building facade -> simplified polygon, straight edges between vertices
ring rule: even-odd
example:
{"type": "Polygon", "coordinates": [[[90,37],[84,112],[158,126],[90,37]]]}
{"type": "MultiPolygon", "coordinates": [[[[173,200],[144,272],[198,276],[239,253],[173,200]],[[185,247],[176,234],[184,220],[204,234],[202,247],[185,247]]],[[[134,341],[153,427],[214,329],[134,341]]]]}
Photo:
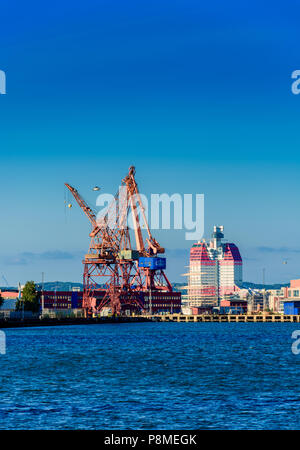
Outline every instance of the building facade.
{"type": "Polygon", "coordinates": [[[60,315],[67,316],[71,315],[82,316],[82,303],[83,293],[76,291],[42,291],[40,297],[40,301],[41,313],[45,315],[60,315]]]}
{"type": "Polygon", "coordinates": [[[238,299],[239,298],[235,298],[231,299],[224,299],[220,301],[220,314],[246,314],[248,309],[248,304],[246,300],[238,299]]]}
{"type": "Polygon", "coordinates": [[[272,289],[267,291],[268,299],[268,308],[271,312],[283,314],[284,312],[284,303],[287,293],[287,288],[282,287],[284,288],[278,289],[272,289]]]}
{"type": "Polygon", "coordinates": [[[294,300],[300,300],[300,279],[295,279],[297,280],[291,280],[290,283],[290,287],[285,288],[286,296],[289,299],[294,300]]]}
{"type": "Polygon", "coordinates": [[[237,246],[232,243],[223,242],[224,234],[224,230],[223,226],[214,226],[211,242],[200,241],[194,244],[190,251],[190,259],[189,272],[185,274],[188,278],[187,293],[183,298],[183,302],[191,307],[219,306],[222,299],[231,299],[239,290],[242,283],[242,259],[237,246]]]}
{"type": "Polygon", "coordinates": [[[290,286],[285,288],[284,289],[285,293],[284,306],[284,314],[300,315],[300,279],[295,279],[297,280],[291,280],[290,282],[290,286]]]}
{"type": "MultiPolygon", "coordinates": [[[[83,293],[82,291],[42,291],[40,300],[41,308],[44,314],[58,313],[66,315],[75,313],[78,314],[82,313],[83,293]]],[[[181,293],[177,292],[164,292],[154,291],[151,293],[141,292],[139,293],[141,302],[144,306],[146,312],[154,314],[181,313],[181,293]]],[[[121,295],[121,301],[123,305],[123,313],[130,314],[130,306],[126,307],[125,301],[126,295],[123,299],[121,295]]],[[[105,308],[107,313],[111,312],[110,308],[105,308]]],[[[102,291],[103,297],[106,291],[102,291]]]]}

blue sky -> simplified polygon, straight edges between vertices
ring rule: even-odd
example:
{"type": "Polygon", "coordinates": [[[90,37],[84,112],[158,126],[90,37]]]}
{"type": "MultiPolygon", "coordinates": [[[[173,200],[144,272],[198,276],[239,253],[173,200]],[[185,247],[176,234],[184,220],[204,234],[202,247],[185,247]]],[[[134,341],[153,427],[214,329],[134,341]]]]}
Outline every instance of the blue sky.
{"type": "MultiPolygon", "coordinates": [[[[291,94],[291,72],[300,68],[300,56],[298,43],[300,2],[219,1],[207,2],[186,0],[176,1],[54,1],[50,3],[14,0],[1,2],[0,50],[0,69],[7,73],[7,95],[0,96],[1,206],[0,271],[11,284],[29,279],[40,280],[44,270],[46,280],[81,281],[81,259],[88,246],[89,224],[78,207],[65,215],[63,182],[74,184],[93,206],[96,197],[90,188],[96,184],[113,194],[130,165],[136,165],[140,190],[145,193],[205,193],[205,230],[208,238],[213,224],[224,224],[226,237],[239,245],[244,261],[244,280],[261,282],[262,268],[266,268],[266,282],[283,282],[300,277],[299,177],[300,161],[300,97],[291,94]]],[[[169,251],[168,274],[171,281],[182,281],[190,243],[181,231],[161,231],[155,235],[169,251]]]]}

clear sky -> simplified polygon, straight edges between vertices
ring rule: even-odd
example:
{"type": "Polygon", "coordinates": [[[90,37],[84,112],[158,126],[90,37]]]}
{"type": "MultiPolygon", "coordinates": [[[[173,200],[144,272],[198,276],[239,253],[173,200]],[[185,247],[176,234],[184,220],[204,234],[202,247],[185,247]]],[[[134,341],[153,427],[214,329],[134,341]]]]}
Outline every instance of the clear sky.
{"type": "MultiPolygon", "coordinates": [[[[300,163],[300,97],[291,93],[291,72],[300,68],[299,31],[300,1],[247,1],[153,0],[149,2],[137,0],[78,1],[54,0],[50,2],[12,0],[1,2],[0,21],[0,68],[7,74],[7,95],[0,95],[1,208],[0,279],[4,274],[10,285],[30,279],[40,282],[42,270],[46,280],[80,281],[82,272],[81,259],[88,246],[89,223],[76,204],[66,216],[64,205],[64,181],[77,187],[91,204],[95,204],[96,194],[90,189],[96,184],[112,194],[130,165],[136,165],[138,185],[143,193],[205,193],[205,231],[208,238],[214,224],[224,225],[226,238],[239,246],[244,262],[244,280],[262,282],[262,269],[266,268],[266,282],[285,282],[300,277],[299,177],[300,163]]],[[[169,251],[168,274],[171,281],[182,281],[190,243],[181,231],[162,232],[155,235],[169,251]]]]}

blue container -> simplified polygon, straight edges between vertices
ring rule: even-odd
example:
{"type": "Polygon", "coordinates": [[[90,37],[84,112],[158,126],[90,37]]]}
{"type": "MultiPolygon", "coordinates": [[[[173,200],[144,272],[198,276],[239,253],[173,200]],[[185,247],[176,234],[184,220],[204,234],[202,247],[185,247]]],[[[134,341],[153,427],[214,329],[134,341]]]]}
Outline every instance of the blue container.
{"type": "Polygon", "coordinates": [[[138,266],[144,268],[148,268],[152,270],[162,270],[166,269],[166,258],[156,257],[140,257],[139,259],[138,266]]]}
{"type": "Polygon", "coordinates": [[[78,292],[72,292],[71,301],[71,308],[73,309],[77,309],[78,307],[78,292]]]}
{"type": "Polygon", "coordinates": [[[284,314],[287,315],[299,315],[300,303],[299,301],[287,301],[285,302],[284,303],[284,314]]]}

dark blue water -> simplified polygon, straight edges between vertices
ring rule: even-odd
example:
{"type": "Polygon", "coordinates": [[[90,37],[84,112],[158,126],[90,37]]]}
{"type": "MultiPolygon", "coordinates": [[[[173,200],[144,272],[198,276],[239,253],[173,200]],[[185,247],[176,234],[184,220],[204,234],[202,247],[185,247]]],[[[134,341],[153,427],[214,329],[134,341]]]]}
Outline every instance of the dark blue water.
{"type": "Polygon", "coordinates": [[[203,323],[138,323],[134,324],[109,324],[99,325],[11,329],[7,330],[7,355],[0,355],[0,429],[300,429],[300,355],[296,356],[291,351],[291,334],[293,330],[300,328],[300,324],[276,323],[257,324],[203,323]]]}

